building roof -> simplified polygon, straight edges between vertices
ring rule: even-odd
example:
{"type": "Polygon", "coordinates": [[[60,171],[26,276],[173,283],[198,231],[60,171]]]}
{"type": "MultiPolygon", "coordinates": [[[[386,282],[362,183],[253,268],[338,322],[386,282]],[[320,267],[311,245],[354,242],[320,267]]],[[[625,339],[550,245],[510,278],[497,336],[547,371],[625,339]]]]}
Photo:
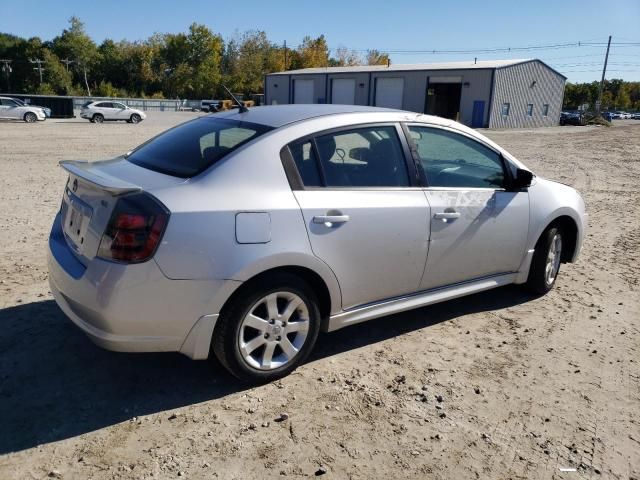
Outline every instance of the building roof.
{"type": "Polygon", "coordinates": [[[398,64],[386,65],[330,67],[309,68],[270,73],[269,75],[322,74],[354,73],[361,72],[410,71],[439,70],[492,69],[503,68],[524,63],[535,61],[542,63],[552,70],[565,78],[566,77],[550,67],[543,62],[537,59],[511,59],[509,60],[481,60],[476,62],[472,61],[456,62],[446,62],[419,64],[398,64]]]}
{"type": "Polygon", "coordinates": [[[362,113],[380,113],[411,114],[411,112],[368,106],[351,105],[329,104],[284,104],[282,105],[276,105],[253,107],[249,107],[247,112],[241,113],[238,109],[212,114],[211,117],[228,119],[248,122],[270,126],[276,128],[289,124],[318,117],[337,114],[362,113]]]}

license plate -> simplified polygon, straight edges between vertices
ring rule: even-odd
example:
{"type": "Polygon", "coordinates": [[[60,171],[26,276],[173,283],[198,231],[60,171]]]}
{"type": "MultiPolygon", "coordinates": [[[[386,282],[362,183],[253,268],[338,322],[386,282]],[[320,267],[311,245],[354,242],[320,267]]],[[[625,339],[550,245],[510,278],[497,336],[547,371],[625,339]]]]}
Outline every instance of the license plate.
{"type": "Polygon", "coordinates": [[[67,193],[66,212],[64,216],[64,232],[77,251],[81,251],[85,241],[85,237],[92,214],[92,208],[70,192],[67,193]]]}

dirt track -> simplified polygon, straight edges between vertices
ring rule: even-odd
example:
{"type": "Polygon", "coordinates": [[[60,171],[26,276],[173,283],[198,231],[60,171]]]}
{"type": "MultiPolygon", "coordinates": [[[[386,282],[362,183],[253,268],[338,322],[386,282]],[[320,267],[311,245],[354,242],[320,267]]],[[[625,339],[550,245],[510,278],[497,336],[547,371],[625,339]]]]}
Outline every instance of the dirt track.
{"type": "Polygon", "coordinates": [[[140,125],[116,124],[93,125],[83,121],[49,121],[40,125],[0,122],[0,479],[61,478],[69,479],[154,478],[259,478],[315,476],[321,465],[327,472],[322,478],[547,479],[589,478],[640,479],[640,122],[621,122],[612,128],[560,127],[547,129],[485,132],[541,175],[576,187],[583,193],[590,216],[590,228],[579,264],[563,265],[556,289],[543,298],[533,298],[512,286],[367,323],[322,336],[310,361],[286,380],[247,390],[220,370],[175,354],[130,355],[107,352],[95,347],[59,311],[48,292],[45,250],[50,224],[59,205],[65,177],[56,162],[70,158],[99,159],[120,153],[193,114],[157,113],[140,125]],[[289,420],[274,421],[284,411],[289,420]]]}

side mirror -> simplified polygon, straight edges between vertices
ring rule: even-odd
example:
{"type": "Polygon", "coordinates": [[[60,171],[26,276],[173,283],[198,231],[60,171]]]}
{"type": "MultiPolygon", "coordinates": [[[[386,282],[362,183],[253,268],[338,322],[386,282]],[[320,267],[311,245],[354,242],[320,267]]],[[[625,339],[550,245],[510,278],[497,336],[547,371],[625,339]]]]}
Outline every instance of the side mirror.
{"type": "Polygon", "coordinates": [[[530,186],[533,178],[533,173],[527,170],[521,169],[517,169],[515,178],[512,180],[511,190],[518,190],[526,188],[530,186]]]}

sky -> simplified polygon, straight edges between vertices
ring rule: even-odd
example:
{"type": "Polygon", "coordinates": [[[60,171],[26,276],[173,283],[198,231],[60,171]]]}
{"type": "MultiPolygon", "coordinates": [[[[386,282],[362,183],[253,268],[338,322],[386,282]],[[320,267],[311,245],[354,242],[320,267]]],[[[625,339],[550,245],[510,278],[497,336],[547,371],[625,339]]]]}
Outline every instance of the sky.
{"type": "Polygon", "coordinates": [[[325,35],[330,48],[346,47],[358,50],[376,49],[389,52],[393,64],[480,60],[522,58],[540,58],[574,82],[600,80],[608,36],[613,35],[607,78],[620,78],[630,81],[640,81],[640,0],[539,0],[528,2],[520,0],[449,1],[329,0],[319,1],[297,0],[244,0],[240,2],[195,0],[105,0],[98,2],[83,0],[0,0],[0,31],[26,37],[37,36],[46,41],[58,35],[68,24],[68,20],[73,14],[82,20],[90,36],[98,43],[107,38],[132,41],[145,39],[156,32],[182,32],[193,22],[204,24],[227,39],[247,30],[264,30],[272,41],[295,47],[306,36],[325,35]],[[527,47],[545,47],[525,51],[469,52],[475,50],[527,47]],[[462,50],[466,53],[432,53],[438,51],[462,50]]]}

